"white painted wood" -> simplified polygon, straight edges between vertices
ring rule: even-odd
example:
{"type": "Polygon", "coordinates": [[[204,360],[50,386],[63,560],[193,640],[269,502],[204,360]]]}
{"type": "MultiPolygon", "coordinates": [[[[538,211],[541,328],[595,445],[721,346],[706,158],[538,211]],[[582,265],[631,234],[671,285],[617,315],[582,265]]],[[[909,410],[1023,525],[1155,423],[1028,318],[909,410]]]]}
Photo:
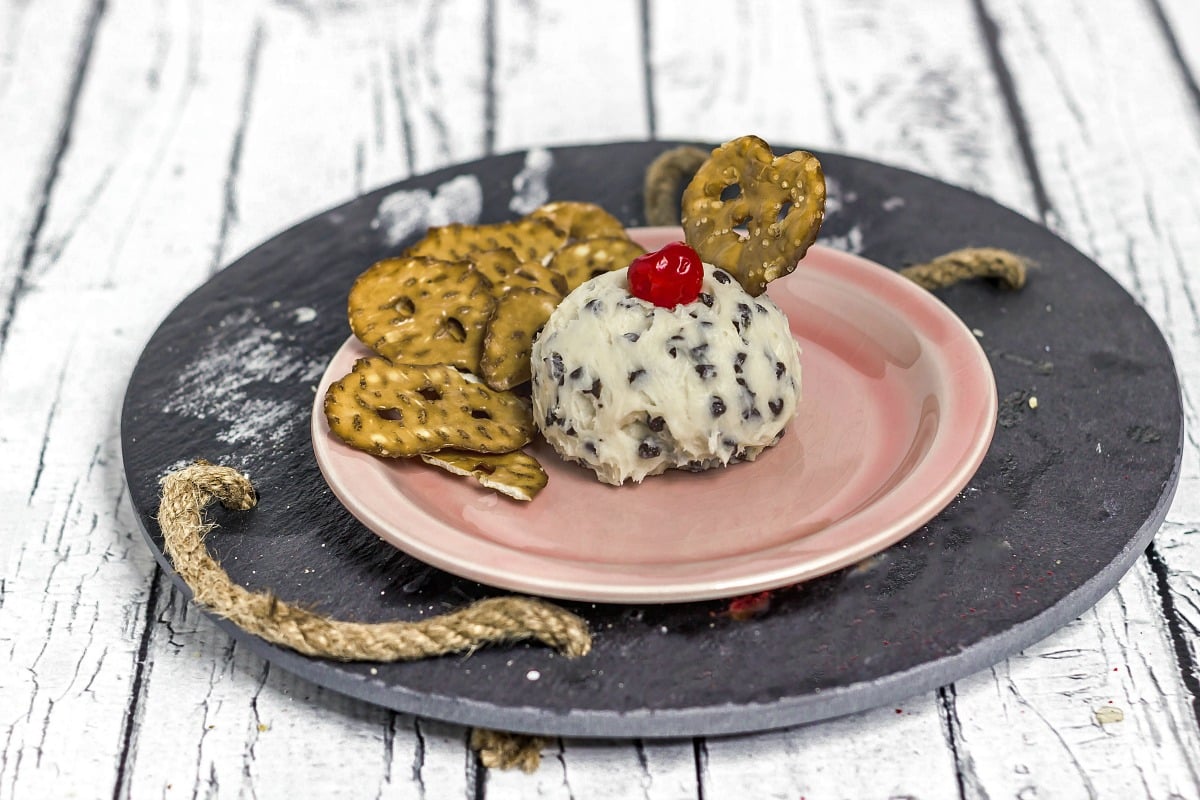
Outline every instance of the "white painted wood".
{"type": "Polygon", "coordinates": [[[640,13],[636,0],[618,0],[602,3],[547,3],[496,0],[495,152],[504,152],[534,146],[647,138],[649,131],[641,52],[640,13]]]}
{"type": "MultiPolygon", "coordinates": [[[[65,0],[26,5],[5,2],[0,20],[0,172],[3,176],[4,191],[0,193],[0,296],[7,300],[21,280],[30,235],[37,223],[57,154],[62,145],[62,132],[69,122],[74,87],[96,12],[93,3],[86,0],[65,0]]],[[[0,306],[0,327],[7,324],[8,311],[0,306]]]]}
{"type": "Polygon", "coordinates": [[[225,259],[232,260],[274,232],[374,187],[483,155],[483,18],[481,5],[469,2],[411,2],[321,7],[283,6],[258,17],[261,41],[252,96],[248,100],[242,156],[234,190],[234,212],[225,259]]]}
{"type": "MultiPolygon", "coordinates": [[[[1029,215],[1036,207],[971,2],[795,4],[649,4],[653,116],[646,105],[640,4],[494,3],[494,49],[485,34],[489,5],[469,2],[315,3],[118,0],[106,2],[58,172],[49,173],[92,3],[0,1],[0,308],[23,275],[0,365],[0,652],[9,657],[0,679],[0,797],[181,795],[474,797],[477,777],[487,797],[931,797],[1200,797],[1196,720],[1178,670],[1154,576],[1144,562],[1095,610],[1027,652],[938,694],[831,722],[771,734],[704,741],[697,764],[692,743],[556,742],[538,774],[476,773],[463,728],[405,717],[326,693],[243,652],[159,580],[142,669],[137,670],[153,566],[124,498],[116,429],[119,398],[140,349],[163,315],[213,270],[294,220],[381,183],[484,153],[544,144],[645,137],[720,138],[745,132],[860,153],[976,188],[1029,215]],[[47,181],[52,189],[34,250],[24,253],[47,181]],[[126,710],[136,713],[129,759],[121,761],[126,710]],[[495,103],[485,101],[488,53],[494,61],[495,103]],[[807,76],[779,104],[777,88],[794,74],[807,76]]],[[[1180,365],[1191,432],[1200,383],[1194,258],[1200,238],[1195,104],[1148,3],[1114,0],[1103,6],[988,0],[1060,232],[1126,283],[1164,327],[1180,365]]],[[[1180,495],[1157,542],[1178,624],[1194,660],[1200,628],[1200,447],[1188,439],[1180,495]]],[[[1185,60],[1194,65],[1198,36],[1193,3],[1161,0],[1185,60]]]]}
{"type": "Polygon", "coordinates": [[[1162,645],[1147,646],[1145,639],[1164,624],[1155,607],[1156,593],[1145,561],[1097,607],[1022,655],[958,683],[957,709],[962,728],[959,752],[972,760],[978,784],[993,796],[1017,796],[1033,787],[1053,786],[1061,797],[1191,797],[1200,783],[1200,744],[1187,697],[1170,662],[1161,656],[1162,645]],[[1131,627],[1145,630],[1139,639],[1131,640],[1127,631],[1131,627]]]}
{"type": "Polygon", "coordinates": [[[892,706],[820,723],[754,736],[707,740],[702,755],[702,780],[706,797],[746,797],[788,799],[798,797],[852,799],[867,796],[890,797],[954,797],[957,793],[955,766],[952,750],[947,746],[948,727],[939,704],[929,694],[892,706]]]}

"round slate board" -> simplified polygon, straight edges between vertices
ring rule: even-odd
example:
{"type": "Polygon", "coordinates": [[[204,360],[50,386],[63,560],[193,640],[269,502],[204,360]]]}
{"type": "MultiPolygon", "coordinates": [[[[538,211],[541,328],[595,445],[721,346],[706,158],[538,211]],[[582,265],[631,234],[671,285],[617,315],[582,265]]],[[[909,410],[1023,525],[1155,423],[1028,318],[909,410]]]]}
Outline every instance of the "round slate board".
{"type": "MultiPolygon", "coordinates": [[[[1000,390],[999,426],[987,458],[966,490],[934,520],[897,545],[852,568],[775,593],[770,612],[752,621],[735,621],[721,602],[644,606],[565,604],[588,620],[596,637],[591,655],[570,661],[539,645],[517,645],[408,664],[348,664],[299,656],[216,620],[230,635],[273,663],[337,691],[406,712],[462,723],[529,733],[578,736],[671,737],[752,731],[825,718],[895,701],[958,679],[1034,642],[1083,612],[1113,586],[1146,546],[1166,514],[1177,481],[1183,431],[1179,385],[1167,345],[1144,311],[1095,264],[1040,226],[981,197],[908,172],[844,156],[822,153],[831,199],[821,241],[897,267],[964,246],[995,246],[1023,253],[1039,265],[1025,290],[1011,294],[977,282],[941,290],[938,295],[981,336],[1000,390]]],[[[299,224],[241,258],[181,302],[150,340],[130,380],[122,416],[122,448],[131,497],[152,550],[183,593],[190,594],[167,563],[155,517],[161,476],[197,457],[248,471],[260,492],[257,509],[241,514],[213,507],[208,514],[221,527],[206,541],[236,582],[349,620],[419,619],[499,592],[435,570],[380,542],[336,502],[314,463],[307,429],[315,382],[347,334],[344,300],[353,278],[371,262],[401,250],[428,225],[480,202],[480,222],[512,218],[540,187],[545,151],[492,157],[388,186],[299,224]]],[[[546,184],[550,198],[596,201],[631,225],[642,225],[642,176],[651,159],[674,143],[628,143],[553,149],[546,184]]]]}

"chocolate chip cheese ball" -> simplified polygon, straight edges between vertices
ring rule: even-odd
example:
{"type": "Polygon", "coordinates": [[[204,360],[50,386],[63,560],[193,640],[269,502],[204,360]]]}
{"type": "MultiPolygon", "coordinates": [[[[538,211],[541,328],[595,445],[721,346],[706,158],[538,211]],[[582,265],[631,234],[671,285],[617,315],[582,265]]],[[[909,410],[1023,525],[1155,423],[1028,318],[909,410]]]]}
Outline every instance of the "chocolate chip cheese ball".
{"type": "Polygon", "coordinates": [[[676,468],[698,471],[753,458],[777,441],[795,413],[800,393],[799,349],[791,335],[786,317],[767,297],[751,297],[729,273],[704,263],[702,278],[696,261],[699,291],[694,300],[665,308],[631,293],[628,270],[615,271],[590,280],[571,293],[554,312],[532,347],[534,420],[546,439],[563,458],[589,466],[604,483],[618,485],[676,468]]]}

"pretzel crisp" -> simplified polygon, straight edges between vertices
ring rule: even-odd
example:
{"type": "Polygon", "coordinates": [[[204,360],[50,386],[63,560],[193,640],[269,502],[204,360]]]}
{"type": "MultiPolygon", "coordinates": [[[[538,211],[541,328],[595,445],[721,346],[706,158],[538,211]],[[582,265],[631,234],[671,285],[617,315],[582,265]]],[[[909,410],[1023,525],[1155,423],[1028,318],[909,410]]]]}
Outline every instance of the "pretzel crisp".
{"type": "Polygon", "coordinates": [[[351,328],[356,337],[376,353],[396,361],[419,364],[447,364],[476,372],[486,325],[495,305],[488,282],[466,262],[446,262],[414,257],[399,257],[377,262],[358,277],[349,293],[348,315],[351,328]]]}
{"type": "Polygon", "coordinates": [[[625,228],[619,220],[597,204],[574,201],[557,201],[545,204],[532,212],[528,217],[548,220],[558,228],[566,232],[570,241],[574,241],[602,237],[626,237],[625,228]]]}
{"type": "Polygon", "coordinates": [[[750,295],[761,295],[768,282],[790,273],[816,238],[824,216],[825,184],[821,165],[814,155],[801,150],[775,157],[767,143],[756,136],[742,136],[716,148],[685,189],[682,200],[682,219],[687,242],[704,260],[735,275],[750,295]],[[730,187],[736,187],[735,196],[723,199],[730,187]],[[744,224],[747,236],[743,237],[735,228],[744,224]]]}
{"type": "Polygon", "coordinates": [[[490,387],[500,390],[511,389],[530,380],[532,376],[530,359],[532,340],[549,319],[561,298],[536,288],[510,290],[499,299],[486,330],[480,362],[481,374],[490,387]]]}
{"type": "Polygon", "coordinates": [[[516,288],[536,288],[561,297],[567,293],[567,282],[563,276],[540,263],[531,261],[523,262],[508,248],[472,253],[469,258],[474,268],[490,281],[493,296],[499,298],[505,293],[516,288]]]}
{"type": "Polygon", "coordinates": [[[454,224],[430,228],[426,236],[407,250],[406,255],[428,257],[451,261],[468,260],[473,253],[508,248],[522,261],[540,263],[549,255],[567,242],[568,234],[547,219],[527,217],[516,221],[479,225],[454,224]]]}
{"type": "Polygon", "coordinates": [[[493,391],[481,383],[472,381],[456,370],[445,365],[423,366],[399,365],[379,356],[357,360],[350,374],[331,384],[325,395],[324,409],[331,431],[350,446],[384,457],[407,457],[449,448],[488,453],[511,452],[529,443],[534,427],[529,409],[521,399],[510,393],[493,391]]]}
{"type": "Polygon", "coordinates": [[[553,255],[548,265],[550,269],[564,276],[568,292],[572,291],[586,281],[605,273],[629,266],[633,259],[645,252],[643,248],[625,236],[593,238],[567,245],[553,255]]]}
{"type": "Polygon", "coordinates": [[[548,484],[548,477],[537,460],[521,451],[499,454],[483,454],[452,450],[443,450],[432,454],[422,454],[421,458],[426,463],[443,469],[453,474],[473,478],[483,486],[521,501],[529,501],[548,484]]]}

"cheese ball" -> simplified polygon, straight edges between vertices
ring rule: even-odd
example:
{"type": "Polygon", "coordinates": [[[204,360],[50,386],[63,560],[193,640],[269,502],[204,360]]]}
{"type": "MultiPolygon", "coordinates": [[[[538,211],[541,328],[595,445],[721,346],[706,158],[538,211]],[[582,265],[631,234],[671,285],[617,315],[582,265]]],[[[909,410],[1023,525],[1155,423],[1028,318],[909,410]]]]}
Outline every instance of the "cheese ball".
{"type": "Polygon", "coordinates": [[[698,471],[756,458],[766,448],[777,442],[798,408],[801,385],[800,353],[783,312],[766,297],[751,297],[729,273],[706,264],[700,294],[694,302],[662,308],[630,294],[626,269],[608,273],[582,284],[559,305],[532,346],[534,421],[558,455],[591,468],[602,482],[617,485],[674,469],[698,471]]]}

